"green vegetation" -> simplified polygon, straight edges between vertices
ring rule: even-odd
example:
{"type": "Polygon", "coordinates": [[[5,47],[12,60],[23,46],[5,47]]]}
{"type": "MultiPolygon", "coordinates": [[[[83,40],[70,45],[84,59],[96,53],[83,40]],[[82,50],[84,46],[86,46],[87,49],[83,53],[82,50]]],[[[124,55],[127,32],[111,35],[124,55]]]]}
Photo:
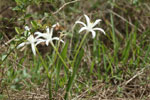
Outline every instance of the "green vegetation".
{"type": "Polygon", "coordinates": [[[74,1],[70,0],[17,0],[7,1],[5,0],[4,7],[2,2],[0,5],[0,100],[65,100],[120,100],[150,100],[150,42],[150,27],[149,29],[150,22],[149,18],[150,14],[150,1],[134,0],[78,0],[74,1]],[[17,46],[27,40],[30,33],[35,37],[34,33],[37,32],[46,33],[46,29],[48,26],[52,30],[52,26],[57,23],[60,23],[54,28],[53,37],[57,37],[65,42],[59,41],[61,40],[50,42],[48,46],[42,42],[36,46],[36,56],[34,56],[30,45],[17,49],[17,46]],[[95,27],[101,28],[105,31],[106,35],[99,31],[95,31],[96,35],[94,39],[92,33],[85,30],[79,34],[79,30],[83,27],[79,24],[75,24],[76,21],[86,22],[84,14],[88,15],[91,21],[99,19],[103,20],[95,27]],[[24,30],[25,26],[29,26],[30,30],[24,30]]]}

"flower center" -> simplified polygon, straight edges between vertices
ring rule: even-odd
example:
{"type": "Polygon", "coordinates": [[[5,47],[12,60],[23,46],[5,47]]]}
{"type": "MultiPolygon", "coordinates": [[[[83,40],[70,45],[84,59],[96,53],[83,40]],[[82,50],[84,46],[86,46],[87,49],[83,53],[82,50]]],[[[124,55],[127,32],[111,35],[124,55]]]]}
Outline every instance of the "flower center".
{"type": "Polygon", "coordinates": [[[31,35],[30,35],[27,40],[31,43],[34,43],[35,41],[34,37],[31,35]]]}
{"type": "Polygon", "coordinates": [[[90,22],[88,26],[88,28],[90,31],[93,27],[93,22],[90,22]]]}

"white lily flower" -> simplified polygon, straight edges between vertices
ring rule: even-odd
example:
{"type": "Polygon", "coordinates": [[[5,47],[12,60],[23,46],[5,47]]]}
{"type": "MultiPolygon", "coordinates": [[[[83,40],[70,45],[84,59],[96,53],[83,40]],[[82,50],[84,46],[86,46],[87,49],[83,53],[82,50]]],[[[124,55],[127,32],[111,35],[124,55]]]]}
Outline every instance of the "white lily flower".
{"type": "Polygon", "coordinates": [[[41,37],[45,39],[40,39],[40,41],[36,42],[39,44],[41,42],[46,42],[47,47],[48,45],[48,44],[54,40],[60,40],[63,44],[64,42],[64,41],[58,37],[52,37],[53,33],[53,30],[56,25],[53,25],[50,31],[49,27],[46,28],[46,33],[37,32],[33,33],[38,36],[35,38],[40,38],[41,37]]]}
{"type": "Polygon", "coordinates": [[[27,41],[25,42],[23,42],[17,46],[17,50],[18,49],[26,45],[31,44],[32,51],[35,56],[36,54],[36,49],[35,49],[37,44],[39,44],[35,42],[39,41],[41,41],[35,38],[33,37],[35,36],[31,35],[27,38],[27,41]]]}
{"type": "Polygon", "coordinates": [[[76,24],[82,24],[83,26],[79,31],[79,33],[85,30],[92,33],[92,37],[95,38],[96,34],[95,30],[96,31],[97,30],[103,32],[105,35],[105,31],[101,28],[94,28],[101,20],[102,19],[98,19],[93,23],[92,23],[87,15],[84,15],[86,19],[87,25],[84,23],[80,21],[76,21],[76,24]]]}

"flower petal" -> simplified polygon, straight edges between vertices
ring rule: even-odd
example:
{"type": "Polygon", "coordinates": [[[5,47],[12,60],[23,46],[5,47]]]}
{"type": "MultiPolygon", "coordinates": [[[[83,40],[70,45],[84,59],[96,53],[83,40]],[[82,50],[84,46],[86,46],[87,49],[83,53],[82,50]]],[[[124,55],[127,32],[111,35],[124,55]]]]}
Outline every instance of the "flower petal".
{"type": "Polygon", "coordinates": [[[53,37],[52,40],[57,40],[62,42],[63,43],[65,42],[61,39],[57,37],[53,37]]]}
{"type": "Polygon", "coordinates": [[[34,43],[32,43],[31,46],[33,54],[36,55],[36,52],[35,48],[36,48],[34,43]]]}
{"type": "Polygon", "coordinates": [[[18,49],[22,47],[27,43],[25,42],[23,42],[17,46],[17,50],[18,49]]]}
{"type": "Polygon", "coordinates": [[[51,28],[50,32],[49,36],[50,34],[50,38],[52,38],[53,33],[53,29],[55,28],[51,28]]]}
{"type": "Polygon", "coordinates": [[[92,36],[92,38],[95,38],[96,34],[97,33],[93,30],[91,30],[92,36]]]}
{"type": "Polygon", "coordinates": [[[46,38],[47,38],[49,34],[47,33],[36,32],[33,34],[38,35],[34,38],[37,39],[41,37],[46,38]]]}
{"type": "Polygon", "coordinates": [[[102,19],[97,19],[94,23],[92,27],[95,27],[101,20],[102,19]]]}
{"type": "Polygon", "coordinates": [[[31,43],[34,43],[35,41],[34,37],[35,36],[31,35],[26,39],[31,43]]]}
{"type": "Polygon", "coordinates": [[[33,34],[38,35],[34,38],[36,39],[40,37],[42,37],[43,34],[40,32],[36,32],[33,34]]]}
{"type": "Polygon", "coordinates": [[[85,30],[89,30],[88,29],[87,27],[83,27],[79,30],[79,34],[80,33],[85,30]]]}
{"type": "Polygon", "coordinates": [[[52,29],[53,28],[57,26],[60,26],[58,22],[56,24],[52,25],[52,29]]]}
{"type": "Polygon", "coordinates": [[[89,26],[91,22],[90,21],[89,17],[85,14],[84,15],[85,17],[87,22],[87,26],[89,26]]]}
{"type": "Polygon", "coordinates": [[[82,24],[85,28],[86,24],[80,21],[76,21],[75,24],[82,24]]]}
{"type": "Polygon", "coordinates": [[[48,46],[50,41],[51,40],[46,40],[46,45],[48,46]]]}
{"type": "Polygon", "coordinates": [[[42,42],[43,42],[47,41],[43,39],[37,39],[37,41],[35,45],[36,46],[42,42]]]}
{"type": "Polygon", "coordinates": [[[44,33],[38,32],[33,33],[36,35],[40,35],[44,33]]]}
{"type": "Polygon", "coordinates": [[[46,26],[46,32],[49,33],[50,33],[50,30],[48,26],[46,26]]]}
{"type": "Polygon", "coordinates": [[[93,30],[98,30],[104,33],[105,36],[105,31],[101,28],[93,28],[93,30]]]}

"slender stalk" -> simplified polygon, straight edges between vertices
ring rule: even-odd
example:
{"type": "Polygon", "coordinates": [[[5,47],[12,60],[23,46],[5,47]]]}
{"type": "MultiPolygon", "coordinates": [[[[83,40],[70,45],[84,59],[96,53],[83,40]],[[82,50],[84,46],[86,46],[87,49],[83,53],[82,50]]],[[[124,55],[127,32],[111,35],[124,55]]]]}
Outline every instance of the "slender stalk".
{"type": "MultiPolygon", "coordinates": [[[[49,100],[52,100],[52,96],[51,83],[52,83],[51,80],[51,74],[48,73],[48,68],[45,63],[40,54],[38,50],[36,49],[42,63],[47,73],[47,74],[49,81],[48,85],[49,87],[49,100]]],[[[63,63],[65,67],[67,70],[68,72],[68,66],[67,65],[59,53],[57,48],[54,46],[53,42],[51,42],[51,44],[54,49],[59,57],[63,63]]]]}
{"type": "Polygon", "coordinates": [[[36,50],[42,63],[47,73],[48,73],[48,68],[44,61],[37,48],[36,49],[36,50]]]}
{"type": "Polygon", "coordinates": [[[80,43],[79,47],[78,48],[74,57],[72,67],[74,67],[74,62],[75,64],[76,59],[81,48],[88,34],[88,31],[87,31],[80,43]]]}
{"type": "Polygon", "coordinates": [[[117,66],[118,62],[118,53],[117,55],[118,51],[118,43],[115,33],[115,28],[114,23],[113,16],[114,15],[110,14],[110,18],[112,26],[112,36],[113,42],[114,46],[113,44],[114,50],[114,62],[117,66]]]}
{"type": "Polygon", "coordinates": [[[80,50],[88,34],[88,32],[86,32],[86,33],[81,41],[77,50],[74,57],[72,65],[73,69],[73,73],[71,77],[69,78],[68,85],[67,90],[66,88],[65,100],[68,100],[68,95],[72,86],[73,82],[74,81],[77,70],[78,69],[74,67],[74,65],[80,50]]]}
{"type": "Polygon", "coordinates": [[[43,65],[45,69],[47,76],[49,83],[48,81],[49,93],[49,100],[52,100],[52,94],[51,83],[52,85],[51,78],[51,74],[49,74],[48,68],[44,61],[37,48],[36,49],[36,50],[43,65]]]}
{"type": "Polygon", "coordinates": [[[69,69],[67,68],[69,68],[63,59],[58,51],[58,50],[54,45],[52,41],[51,44],[54,49],[58,55],[60,59],[64,65],[68,72],[69,69]]]}

